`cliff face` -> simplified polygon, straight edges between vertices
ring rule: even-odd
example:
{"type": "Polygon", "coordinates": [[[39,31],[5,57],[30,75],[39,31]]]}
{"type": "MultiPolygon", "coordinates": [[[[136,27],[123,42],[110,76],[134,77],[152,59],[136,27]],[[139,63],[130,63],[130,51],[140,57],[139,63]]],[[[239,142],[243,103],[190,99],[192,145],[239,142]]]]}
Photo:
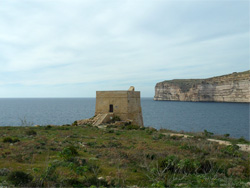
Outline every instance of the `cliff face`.
{"type": "Polygon", "coordinates": [[[243,72],[237,73],[204,79],[186,79],[182,80],[180,79],[165,81],[156,84],[155,89],[155,95],[154,100],[162,100],[185,101],[205,101],[228,102],[250,102],[250,92],[249,88],[250,84],[250,70],[243,72]]]}

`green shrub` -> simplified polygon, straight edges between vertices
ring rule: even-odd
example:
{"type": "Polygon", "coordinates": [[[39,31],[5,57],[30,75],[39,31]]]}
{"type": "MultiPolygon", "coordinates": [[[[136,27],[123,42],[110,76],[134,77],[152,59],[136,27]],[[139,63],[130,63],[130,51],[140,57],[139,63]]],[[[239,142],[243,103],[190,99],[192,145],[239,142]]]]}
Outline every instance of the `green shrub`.
{"type": "Polygon", "coordinates": [[[6,143],[13,143],[21,141],[20,140],[16,138],[6,137],[4,139],[3,137],[3,142],[6,143]]]}
{"type": "Polygon", "coordinates": [[[61,126],[72,126],[69,124],[64,124],[61,126]]]}
{"type": "Polygon", "coordinates": [[[249,140],[248,142],[245,138],[242,137],[237,140],[239,142],[237,143],[245,144],[249,144],[249,140]]]}
{"type": "Polygon", "coordinates": [[[13,156],[13,160],[14,158],[17,162],[21,163],[24,162],[24,156],[22,154],[18,154],[15,156],[13,156]]]}
{"type": "Polygon", "coordinates": [[[30,136],[34,136],[37,135],[37,132],[33,130],[29,129],[31,130],[27,130],[26,133],[25,131],[26,135],[30,136]]]}
{"type": "Polygon", "coordinates": [[[210,137],[215,133],[210,132],[205,129],[203,133],[204,136],[206,137],[210,137]]]}
{"type": "Polygon", "coordinates": [[[216,165],[215,162],[214,162],[210,160],[203,160],[200,162],[200,166],[198,170],[199,173],[207,173],[211,171],[213,169],[211,168],[215,168],[216,165]]]}
{"type": "Polygon", "coordinates": [[[198,161],[196,161],[189,159],[183,159],[179,161],[177,165],[177,166],[179,170],[179,172],[186,173],[194,173],[196,169],[197,169],[201,166],[200,165],[198,161]]]}
{"type": "Polygon", "coordinates": [[[121,135],[121,132],[117,132],[115,133],[117,136],[121,135]]]}
{"type": "Polygon", "coordinates": [[[146,157],[147,159],[154,160],[156,157],[156,155],[154,154],[147,154],[146,157]]]}
{"type": "Polygon", "coordinates": [[[32,181],[33,177],[31,175],[24,173],[26,172],[18,171],[14,171],[12,172],[8,175],[7,180],[11,183],[16,186],[24,186],[28,184],[28,183],[32,181]]]}
{"type": "Polygon", "coordinates": [[[194,173],[198,172],[201,173],[205,173],[210,171],[213,165],[213,163],[207,160],[201,162],[197,160],[193,159],[180,159],[176,156],[175,155],[171,155],[169,156],[168,156],[164,159],[160,159],[158,162],[159,166],[161,169],[165,169],[170,172],[177,173],[191,174],[194,173]]]}
{"type": "Polygon", "coordinates": [[[75,157],[74,157],[70,159],[69,162],[73,162],[74,164],[78,166],[82,166],[87,164],[87,162],[85,158],[75,157]]]}
{"type": "Polygon", "coordinates": [[[239,151],[239,146],[237,145],[229,145],[227,146],[221,150],[222,152],[230,156],[239,157],[241,156],[241,153],[239,151]]]}
{"type": "Polygon", "coordinates": [[[63,149],[59,154],[60,157],[67,161],[74,157],[78,155],[78,153],[75,147],[74,146],[70,146],[68,147],[63,149]]]}
{"type": "Polygon", "coordinates": [[[10,142],[8,143],[13,143],[13,139],[10,137],[5,137],[3,140],[4,143],[10,142]]]}
{"type": "Polygon", "coordinates": [[[182,144],[178,147],[181,149],[189,150],[195,153],[201,153],[202,151],[202,150],[195,146],[190,145],[186,143],[182,144]]]}
{"type": "Polygon", "coordinates": [[[44,172],[41,176],[41,179],[45,180],[49,180],[54,181],[58,178],[58,174],[56,173],[55,172],[57,167],[61,166],[61,163],[63,162],[56,160],[55,160],[51,163],[49,163],[49,164],[44,172]]]}
{"type": "Polygon", "coordinates": [[[47,125],[46,127],[45,125],[45,130],[51,129],[53,127],[51,125],[47,125]]]}
{"type": "Polygon", "coordinates": [[[176,171],[178,162],[180,161],[178,157],[174,155],[169,155],[171,156],[167,156],[165,159],[161,159],[158,161],[159,165],[160,168],[165,169],[165,168],[170,171],[173,172],[175,172],[176,171]]]}
{"type": "Polygon", "coordinates": [[[74,121],[72,124],[72,126],[77,126],[78,125],[77,121],[74,121]]]}
{"type": "Polygon", "coordinates": [[[118,116],[114,116],[111,120],[110,122],[113,123],[117,121],[121,121],[120,117],[118,116]]]}
{"type": "Polygon", "coordinates": [[[112,129],[107,129],[106,132],[109,133],[114,133],[114,130],[112,129]]]}
{"type": "Polygon", "coordinates": [[[157,182],[152,184],[151,187],[158,188],[165,188],[166,186],[164,182],[162,181],[157,181],[157,182]]]}
{"type": "Polygon", "coordinates": [[[108,127],[106,128],[117,128],[119,126],[110,124],[106,126],[108,127]]]}
{"type": "Polygon", "coordinates": [[[93,186],[102,187],[109,187],[109,186],[113,187],[115,185],[113,184],[108,184],[106,180],[104,179],[99,179],[95,176],[91,176],[93,177],[89,177],[82,182],[82,186],[85,187],[95,187],[93,186]]]}
{"type": "Polygon", "coordinates": [[[150,135],[154,132],[158,131],[154,128],[152,127],[148,127],[143,130],[146,130],[146,133],[150,135]]]}
{"type": "Polygon", "coordinates": [[[21,141],[17,138],[13,138],[13,143],[19,142],[21,141]]]}
{"type": "Polygon", "coordinates": [[[129,130],[137,130],[141,128],[137,125],[129,124],[130,125],[125,125],[121,127],[122,129],[129,130]]]}
{"type": "Polygon", "coordinates": [[[153,140],[159,140],[165,137],[165,135],[161,134],[157,134],[153,136],[153,140]]]}
{"type": "Polygon", "coordinates": [[[82,187],[82,182],[77,179],[73,178],[74,179],[68,179],[63,181],[65,187],[82,187]]]}
{"type": "Polygon", "coordinates": [[[86,145],[90,147],[94,147],[98,144],[95,142],[88,142],[86,145]]]}
{"type": "Polygon", "coordinates": [[[117,148],[122,146],[123,145],[119,142],[110,141],[107,146],[110,147],[112,147],[117,148]]]}

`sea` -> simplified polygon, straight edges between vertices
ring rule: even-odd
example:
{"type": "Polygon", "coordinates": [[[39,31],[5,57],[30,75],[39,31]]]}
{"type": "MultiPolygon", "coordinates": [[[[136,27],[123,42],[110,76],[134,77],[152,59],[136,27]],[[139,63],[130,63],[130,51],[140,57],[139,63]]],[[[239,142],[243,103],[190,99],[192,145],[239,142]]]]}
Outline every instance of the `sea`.
{"type": "MultiPolygon", "coordinates": [[[[150,126],[160,130],[162,128],[176,131],[195,132],[202,132],[205,130],[219,135],[230,134],[230,137],[238,138],[242,137],[249,140],[249,118],[250,114],[249,109],[250,103],[230,103],[208,102],[191,102],[169,101],[154,101],[153,98],[141,98],[141,103],[143,116],[144,126],[150,126]]],[[[77,120],[89,118],[95,115],[95,98],[0,98],[0,126],[22,126],[45,125],[57,125],[70,124],[77,120]]]]}

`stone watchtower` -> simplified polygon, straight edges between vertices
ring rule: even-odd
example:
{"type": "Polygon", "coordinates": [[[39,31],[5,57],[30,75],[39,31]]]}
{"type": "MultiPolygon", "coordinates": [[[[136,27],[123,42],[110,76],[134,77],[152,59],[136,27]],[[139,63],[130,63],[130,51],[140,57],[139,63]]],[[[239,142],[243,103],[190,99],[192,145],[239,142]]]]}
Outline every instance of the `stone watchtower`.
{"type": "Polygon", "coordinates": [[[140,92],[138,91],[134,91],[134,87],[132,86],[126,91],[97,91],[96,94],[96,108],[95,115],[98,116],[103,116],[103,121],[104,123],[104,119],[108,119],[106,117],[119,116],[122,121],[132,121],[132,123],[137,125],[143,127],[143,122],[141,106],[140,97],[140,92]]]}

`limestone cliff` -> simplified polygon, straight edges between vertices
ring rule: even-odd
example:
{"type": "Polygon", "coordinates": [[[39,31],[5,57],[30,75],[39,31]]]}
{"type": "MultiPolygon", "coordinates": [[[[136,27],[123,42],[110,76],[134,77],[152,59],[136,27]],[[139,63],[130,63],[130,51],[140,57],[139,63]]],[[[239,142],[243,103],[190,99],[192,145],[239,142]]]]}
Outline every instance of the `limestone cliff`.
{"type": "Polygon", "coordinates": [[[205,101],[228,102],[250,102],[250,92],[249,88],[250,84],[250,70],[244,72],[236,73],[205,79],[178,79],[166,81],[161,82],[156,84],[155,89],[155,95],[154,100],[162,100],[185,101],[205,101]]]}

